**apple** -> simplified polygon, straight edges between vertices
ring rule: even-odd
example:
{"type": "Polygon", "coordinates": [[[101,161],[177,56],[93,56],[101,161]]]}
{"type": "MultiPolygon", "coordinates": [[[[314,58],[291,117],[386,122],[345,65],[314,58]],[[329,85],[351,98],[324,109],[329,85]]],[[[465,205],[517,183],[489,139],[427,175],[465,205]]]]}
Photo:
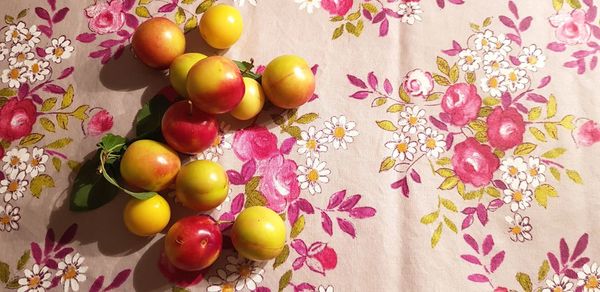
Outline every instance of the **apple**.
{"type": "Polygon", "coordinates": [[[178,56],[184,53],[186,41],[182,30],[177,25],[167,18],[161,17],[154,17],[143,22],[135,31],[131,41],[133,50],[135,54],[143,63],[152,68],[157,69],[164,69],[168,68],[174,59],[178,56]]]}
{"type": "Polygon", "coordinates": [[[176,181],[176,195],[178,199],[185,207],[198,211],[207,211],[215,208],[221,204],[227,196],[229,191],[229,184],[228,177],[224,169],[218,163],[207,160],[197,160],[184,165],[177,176],[176,181]]]}
{"type": "Polygon", "coordinates": [[[199,110],[193,106],[189,100],[175,102],[169,107],[162,118],[161,127],[163,136],[168,144],[174,149],[179,152],[187,154],[194,154],[199,153],[209,148],[215,140],[218,134],[218,122],[216,118],[199,110]]]}
{"type": "Polygon", "coordinates": [[[166,145],[152,140],[138,140],[129,145],[122,158],[120,164],[120,173],[122,178],[128,185],[148,191],[160,191],[169,187],[174,181],[180,169],[181,165],[180,159],[177,153],[166,145]]]}
{"type": "Polygon", "coordinates": [[[199,30],[202,37],[208,44],[214,48],[221,49],[226,49],[232,46],[241,36],[243,28],[243,22],[240,12],[235,8],[229,5],[220,4],[211,7],[205,11],[201,18],[199,25],[199,30]]]}
{"type": "Polygon", "coordinates": [[[170,263],[177,268],[186,271],[197,271],[207,268],[217,260],[221,252],[222,246],[222,234],[216,221],[209,216],[205,215],[197,215],[185,217],[176,222],[169,230],[165,238],[165,253],[170,263]]]}
{"type": "Polygon", "coordinates": [[[184,97],[188,97],[186,86],[187,75],[192,66],[202,59],[206,58],[206,56],[202,54],[198,53],[186,53],[175,58],[171,64],[169,68],[169,75],[170,83],[180,96],[184,97]]]}
{"type": "Polygon", "coordinates": [[[262,84],[266,97],[275,105],[282,108],[287,109],[295,108],[300,106],[307,102],[313,95],[315,88],[315,77],[306,61],[302,58],[294,55],[283,55],[272,60],[266,67],[262,77],[262,84]]]}
{"type": "Polygon", "coordinates": [[[259,114],[263,107],[264,106],[265,98],[263,90],[260,84],[256,80],[246,77],[242,77],[245,85],[245,93],[241,101],[230,113],[234,118],[241,120],[247,120],[252,118],[259,114]]]}
{"type": "Polygon", "coordinates": [[[244,209],[236,218],[231,231],[231,237],[233,245],[240,255],[249,259],[257,261],[262,261],[272,259],[278,256],[285,246],[286,236],[286,227],[281,217],[275,212],[268,208],[260,206],[255,206],[244,209]]]}
{"type": "Polygon", "coordinates": [[[240,103],[245,91],[245,85],[240,71],[234,62],[225,57],[219,56],[212,56],[201,60],[194,65],[190,70],[187,77],[187,87],[188,97],[196,107],[208,113],[215,114],[220,114],[228,112],[234,109],[240,103]]]}

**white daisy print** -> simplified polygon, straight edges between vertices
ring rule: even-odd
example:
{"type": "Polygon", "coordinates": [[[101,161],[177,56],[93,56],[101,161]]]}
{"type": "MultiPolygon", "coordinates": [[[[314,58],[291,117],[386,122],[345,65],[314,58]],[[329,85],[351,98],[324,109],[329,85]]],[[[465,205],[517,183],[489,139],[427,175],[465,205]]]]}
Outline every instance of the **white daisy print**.
{"type": "Polygon", "coordinates": [[[20,171],[24,171],[27,167],[27,163],[30,157],[30,155],[27,150],[27,148],[14,148],[5,153],[5,154],[2,158],[3,164],[2,171],[11,178],[15,178],[20,171]]]}
{"type": "Polygon", "coordinates": [[[322,192],[322,189],[320,183],[328,183],[329,181],[328,175],[331,173],[330,169],[326,168],[326,162],[318,160],[320,158],[307,158],[306,166],[301,165],[297,167],[300,174],[297,179],[299,180],[301,189],[309,189],[310,194],[314,195],[322,192]]]}
{"type": "Polygon", "coordinates": [[[417,21],[421,21],[422,17],[419,15],[423,13],[423,12],[418,2],[406,2],[408,3],[403,3],[399,4],[398,14],[401,15],[401,20],[403,23],[414,24],[416,20],[417,21]]]}
{"type": "Polygon", "coordinates": [[[29,162],[25,171],[29,174],[32,178],[37,176],[39,173],[43,173],[46,169],[45,164],[46,163],[48,159],[48,155],[44,154],[44,149],[42,148],[34,147],[32,151],[32,155],[31,160],[29,162]]]}
{"type": "Polygon", "coordinates": [[[23,197],[29,182],[23,178],[25,178],[25,172],[21,171],[13,178],[7,177],[0,181],[0,194],[4,194],[4,201],[8,203],[11,199],[15,201],[23,197]]]}
{"type": "Polygon", "coordinates": [[[541,162],[539,157],[529,157],[528,163],[527,176],[526,180],[528,184],[529,184],[534,188],[538,186],[543,182],[545,182],[545,177],[544,173],[546,169],[546,165],[541,162]]]}
{"type": "Polygon", "coordinates": [[[25,39],[25,35],[27,32],[26,26],[24,22],[20,21],[18,24],[14,25],[10,25],[8,29],[5,33],[5,41],[8,42],[10,41],[16,44],[25,39]]]}
{"type": "Polygon", "coordinates": [[[51,60],[56,63],[61,63],[63,59],[68,59],[72,54],[74,50],[74,46],[71,46],[71,41],[64,36],[59,36],[61,37],[52,39],[51,43],[52,45],[46,48],[45,51],[47,55],[45,57],[46,60],[51,60]]]}
{"type": "Polygon", "coordinates": [[[26,71],[26,67],[9,67],[8,69],[4,69],[0,78],[3,83],[8,83],[8,86],[12,88],[18,88],[22,85],[21,84],[25,82],[27,78],[26,71]]]}
{"type": "Polygon", "coordinates": [[[507,68],[510,66],[508,62],[505,58],[500,52],[491,51],[486,53],[483,57],[483,68],[486,74],[491,75],[498,75],[502,70],[507,68]]]}
{"type": "Polygon", "coordinates": [[[576,285],[579,287],[583,287],[583,292],[600,292],[600,269],[597,263],[594,263],[590,266],[589,264],[585,264],[581,271],[577,272],[578,278],[576,285]]]}
{"type": "Polygon", "coordinates": [[[22,44],[18,43],[20,44],[16,44],[11,48],[9,60],[9,64],[14,67],[18,67],[24,65],[25,61],[34,59],[34,54],[31,50],[31,47],[26,44],[22,44]]]}
{"type": "Polygon", "coordinates": [[[525,70],[519,68],[512,67],[506,68],[501,70],[501,74],[505,77],[504,81],[504,85],[512,92],[519,90],[523,90],[530,81],[525,70]]]}
{"type": "Polygon", "coordinates": [[[506,34],[500,33],[495,38],[490,44],[492,50],[496,51],[506,56],[512,49],[511,44],[511,40],[504,35],[506,34]]]}
{"type": "Polygon", "coordinates": [[[476,34],[475,39],[475,47],[477,51],[486,51],[490,50],[493,46],[492,46],[497,40],[492,31],[490,30],[485,30],[484,32],[480,32],[476,34]]]}
{"type": "Polygon", "coordinates": [[[517,213],[515,213],[514,218],[509,216],[505,218],[507,222],[511,225],[508,232],[511,239],[516,242],[523,242],[527,240],[532,240],[532,236],[531,233],[532,227],[530,223],[530,218],[526,216],[524,217],[517,213]]]}
{"type": "Polygon", "coordinates": [[[239,291],[245,288],[251,291],[255,290],[258,283],[262,282],[263,278],[264,270],[256,265],[255,262],[244,259],[239,257],[229,256],[227,259],[229,263],[225,266],[227,271],[232,273],[227,277],[227,281],[235,283],[235,290],[239,291]]]}
{"type": "Polygon", "coordinates": [[[5,59],[6,57],[9,52],[9,49],[7,48],[5,43],[0,43],[0,61],[6,60],[5,59]]]}
{"type": "Polygon", "coordinates": [[[60,277],[60,282],[63,286],[63,290],[67,292],[71,290],[78,291],[80,287],[80,283],[85,282],[87,278],[85,274],[89,267],[83,265],[85,258],[78,253],[76,254],[72,256],[71,254],[67,255],[63,261],[58,264],[58,270],[56,276],[60,277]]]}
{"type": "Polygon", "coordinates": [[[35,59],[31,60],[27,60],[23,63],[26,66],[27,70],[25,74],[31,83],[44,80],[49,73],[50,75],[49,62],[42,60],[35,59]]]}
{"type": "Polygon", "coordinates": [[[532,200],[532,195],[533,195],[532,191],[528,189],[528,184],[524,181],[522,181],[517,188],[513,189],[504,189],[504,195],[503,200],[505,204],[510,204],[510,208],[512,212],[516,212],[519,210],[524,210],[532,205],[530,203],[532,200]]]}
{"type": "Polygon", "coordinates": [[[416,134],[416,133],[424,130],[426,122],[425,115],[425,110],[418,107],[417,105],[413,107],[406,107],[406,109],[400,113],[401,118],[399,119],[398,123],[401,128],[401,131],[405,133],[416,134]]]}
{"type": "Polygon", "coordinates": [[[385,147],[392,150],[392,154],[391,157],[400,161],[409,160],[413,160],[416,152],[417,142],[412,140],[403,133],[394,133],[391,141],[385,143],[385,147]]]}
{"type": "Polygon", "coordinates": [[[320,285],[317,290],[317,292],[334,292],[334,287],[332,286],[328,286],[320,285]]]}
{"type": "Polygon", "coordinates": [[[460,59],[459,58],[458,65],[463,71],[468,72],[473,72],[478,69],[480,68],[481,62],[481,57],[479,57],[475,51],[468,49],[464,49],[458,55],[460,59]]]}
{"type": "Polygon", "coordinates": [[[300,135],[301,135],[301,139],[296,142],[299,147],[297,151],[300,154],[304,154],[308,157],[312,156],[315,157],[319,157],[320,153],[325,152],[329,149],[325,143],[328,143],[328,138],[322,130],[317,131],[315,127],[311,126],[307,131],[302,131],[300,135]]]}
{"type": "Polygon", "coordinates": [[[14,230],[18,230],[19,226],[18,222],[21,218],[20,211],[20,207],[13,207],[10,203],[0,207],[0,231],[10,232],[14,230]]]}
{"type": "Polygon", "coordinates": [[[546,282],[547,287],[542,289],[542,292],[554,292],[558,291],[563,292],[567,292],[572,291],[574,284],[570,282],[568,277],[561,276],[557,274],[555,274],[552,279],[547,279],[546,282]]]}
{"type": "MultiPolygon", "coordinates": [[[[245,5],[246,0],[234,0],[235,4],[241,7],[245,5]]],[[[250,5],[256,6],[257,4],[256,0],[247,0],[250,5]]]]}
{"type": "Polygon", "coordinates": [[[446,143],[444,139],[444,135],[440,134],[435,130],[431,128],[427,128],[424,132],[418,134],[418,140],[420,145],[421,143],[420,150],[426,153],[428,157],[437,158],[439,157],[441,153],[445,151],[446,143]]]}
{"type": "Polygon", "coordinates": [[[347,144],[354,142],[354,137],[360,133],[355,129],[356,123],[351,121],[347,121],[345,116],[342,115],[338,117],[332,117],[330,121],[325,121],[325,129],[322,130],[327,136],[328,142],[333,144],[334,149],[339,149],[340,147],[343,149],[347,149],[347,144]]]}
{"type": "Polygon", "coordinates": [[[31,47],[33,47],[40,42],[41,31],[39,31],[36,25],[32,25],[30,28],[25,31],[24,35],[23,40],[27,42],[27,44],[31,47]]]}
{"type": "Polygon", "coordinates": [[[502,75],[487,75],[481,79],[481,89],[485,92],[489,93],[493,97],[500,97],[503,93],[507,91],[507,88],[504,82],[506,78],[502,75]]]}
{"type": "Polygon", "coordinates": [[[220,156],[213,151],[213,149],[209,148],[201,153],[196,155],[196,159],[199,160],[209,160],[215,162],[216,162],[219,160],[220,156]]]}
{"type": "Polygon", "coordinates": [[[196,156],[197,160],[210,160],[216,162],[224,155],[224,151],[232,149],[232,145],[229,141],[232,134],[224,134],[220,129],[220,134],[216,138],[212,145],[212,146],[196,156]]]}
{"type": "Polygon", "coordinates": [[[534,44],[524,48],[518,58],[521,63],[520,67],[534,72],[538,70],[538,68],[542,68],[545,66],[545,62],[546,58],[543,54],[542,50],[534,44]]]}
{"type": "Polygon", "coordinates": [[[503,172],[502,177],[503,182],[510,186],[512,189],[517,189],[521,182],[526,180],[527,165],[522,157],[508,157],[503,160],[499,169],[503,172]]]}
{"type": "Polygon", "coordinates": [[[321,0],[294,0],[295,2],[300,4],[299,9],[301,10],[306,9],[306,11],[310,14],[312,14],[315,9],[319,9],[321,6],[321,0]]]}
{"type": "Polygon", "coordinates": [[[208,279],[209,286],[207,288],[207,292],[233,292],[235,289],[235,282],[231,282],[226,279],[230,276],[222,269],[218,269],[217,271],[217,275],[209,278],[208,279]]]}
{"type": "Polygon", "coordinates": [[[48,267],[44,266],[40,267],[38,264],[34,264],[31,270],[27,269],[24,270],[24,276],[17,281],[20,286],[17,290],[17,292],[43,292],[51,286],[51,279],[52,273],[50,272],[48,267]]]}

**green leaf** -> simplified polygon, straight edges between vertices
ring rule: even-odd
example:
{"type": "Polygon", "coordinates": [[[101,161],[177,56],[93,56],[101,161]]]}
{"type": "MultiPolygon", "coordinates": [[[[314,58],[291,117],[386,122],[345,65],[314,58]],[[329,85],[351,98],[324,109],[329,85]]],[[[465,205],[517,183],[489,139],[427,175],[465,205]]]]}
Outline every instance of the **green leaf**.
{"type": "Polygon", "coordinates": [[[72,116],[82,121],[86,120],[89,116],[86,113],[89,107],[88,105],[80,105],[75,111],[71,113],[72,116]]]}
{"type": "Polygon", "coordinates": [[[553,123],[544,123],[544,127],[550,137],[556,140],[558,140],[558,131],[557,126],[553,123]]]}
{"type": "Polygon", "coordinates": [[[543,184],[539,186],[534,190],[534,196],[539,205],[545,208],[547,208],[548,198],[551,197],[555,197],[558,195],[556,189],[552,186],[548,184],[543,184]]]}
{"type": "Polygon", "coordinates": [[[54,133],[56,131],[54,123],[50,120],[47,118],[43,117],[39,119],[39,122],[41,125],[46,131],[54,133]]]}
{"type": "Polygon", "coordinates": [[[353,34],[357,37],[359,37],[362,32],[364,28],[364,24],[363,20],[358,20],[355,30],[353,34]]]}
{"type": "Polygon", "coordinates": [[[279,281],[278,291],[281,292],[282,292],[284,288],[286,288],[289,284],[292,278],[292,270],[287,270],[282,276],[279,281]]]}
{"type": "Polygon", "coordinates": [[[483,191],[484,190],[480,189],[478,190],[477,190],[466,193],[463,195],[462,196],[464,200],[472,200],[481,198],[483,195],[483,191]]]}
{"type": "Polygon", "coordinates": [[[540,107],[535,107],[531,109],[528,114],[528,120],[530,121],[534,121],[540,118],[542,110],[542,108],[540,107]]]}
{"type": "Polygon", "coordinates": [[[291,238],[295,238],[304,230],[305,224],[305,220],[304,215],[300,215],[297,219],[295,223],[294,223],[290,232],[290,236],[291,238]]]}
{"type": "Polygon", "coordinates": [[[442,223],[440,222],[432,235],[431,240],[431,247],[434,248],[438,244],[442,234],[442,223]]]}
{"type": "Polygon", "coordinates": [[[579,0],[566,0],[567,3],[574,9],[580,9],[582,6],[579,0]]]}
{"type": "Polygon", "coordinates": [[[19,145],[23,147],[30,146],[34,145],[40,141],[44,138],[44,135],[42,134],[36,133],[32,133],[24,137],[20,140],[19,145]]]}
{"type": "Polygon", "coordinates": [[[542,264],[539,269],[538,274],[538,281],[540,281],[540,282],[545,279],[549,271],[549,264],[548,260],[544,260],[542,264]]]}
{"type": "Polygon", "coordinates": [[[14,24],[14,17],[9,15],[5,15],[5,23],[8,24],[14,24]]]}
{"type": "Polygon", "coordinates": [[[444,222],[449,229],[455,233],[458,233],[458,230],[456,224],[448,218],[449,217],[444,216],[444,222]]]}
{"type": "Polygon", "coordinates": [[[447,178],[455,175],[455,173],[452,169],[448,168],[440,168],[436,170],[436,173],[441,176],[447,178]]]}
{"type": "Polygon", "coordinates": [[[492,107],[488,106],[483,106],[485,107],[481,107],[478,114],[479,117],[487,117],[492,113],[493,109],[492,107]]]}
{"type": "Polygon", "coordinates": [[[299,140],[301,139],[301,129],[297,126],[290,126],[285,128],[285,132],[286,132],[291,136],[299,140]]]}
{"type": "Polygon", "coordinates": [[[273,269],[275,269],[284,263],[288,258],[290,253],[290,249],[288,245],[287,246],[286,244],[280,253],[275,259],[272,266],[273,266],[273,269]]]}
{"type": "Polygon", "coordinates": [[[74,95],[74,89],[72,85],[69,85],[66,91],[63,96],[60,109],[64,109],[68,107],[73,103],[74,95]]]}
{"type": "Polygon", "coordinates": [[[486,143],[488,141],[487,132],[485,131],[479,131],[475,133],[475,138],[478,142],[482,143],[486,143]]]}
{"type": "Polygon", "coordinates": [[[370,12],[370,13],[374,14],[378,12],[378,8],[374,5],[370,3],[366,2],[365,2],[363,3],[362,4],[363,8],[370,12]]]}
{"type": "Polygon", "coordinates": [[[494,106],[500,104],[500,100],[496,98],[490,97],[489,96],[484,98],[483,99],[483,104],[487,106],[494,106]]]}
{"type": "Polygon", "coordinates": [[[457,65],[455,63],[450,69],[449,74],[449,78],[452,83],[456,83],[458,81],[459,77],[459,69],[457,65]]]}
{"type": "Polygon", "coordinates": [[[175,15],[175,23],[178,25],[182,24],[185,21],[186,17],[185,13],[183,9],[184,8],[178,7],[177,11],[175,15]]]}
{"type": "Polygon", "coordinates": [[[450,81],[445,77],[441,75],[437,74],[433,74],[434,81],[439,85],[442,86],[448,86],[450,85],[450,81]]]}
{"type": "Polygon", "coordinates": [[[295,122],[299,124],[308,124],[314,121],[318,118],[318,114],[316,113],[308,113],[299,117],[295,122]]]}
{"type": "Polygon", "coordinates": [[[567,176],[574,182],[578,184],[583,184],[583,181],[580,175],[577,171],[573,170],[566,169],[567,176]]]}
{"type": "Polygon", "coordinates": [[[19,277],[15,277],[7,283],[5,287],[8,289],[15,290],[20,288],[22,286],[17,282],[19,281],[19,277]]]}
{"type": "Polygon", "coordinates": [[[136,15],[143,18],[150,18],[151,16],[149,10],[144,6],[138,6],[137,8],[136,6],[135,13],[136,15]]]}
{"type": "Polygon", "coordinates": [[[63,138],[56,140],[46,145],[45,148],[54,149],[60,149],[65,147],[70,144],[73,140],[72,138],[63,138]]]}
{"type": "Polygon", "coordinates": [[[515,277],[516,279],[524,290],[526,291],[524,292],[532,292],[532,282],[529,275],[520,272],[518,273],[517,273],[515,277]]]}
{"type": "Polygon", "coordinates": [[[421,223],[424,224],[430,224],[436,221],[439,216],[439,211],[435,211],[433,212],[423,216],[420,220],[421,223]]]}
{"type": "Polygon", "coordinates": [[[443,206],[450,211],[454,212],[458,212],[458,209],[456,205],[450,200],[444,198],[440,198],[440,201],[442,205],[443,206]]]}
{"type": "Polygon", "coordinates": [[[263,194],[259,191],[255,190],[248,193],[246,193],[246,197],[245,208],[251,207],[254,206],[265,206],[267,205],[267,201],[263,194]]]}
{"type": "Polygon", "coordinates": [[[11,88],[3,88],[1,89],[0,90],[0,96],[3,97],[11,97],[16,95],[17,93],[17,91],[11,88]]]}
{"type": "Polygon", "coordinates": [[[261,177],[259,176],[254,176],[246,183],[245,188],[245,193],[249,193],[256,190],[257,189],[260,182],[261,177]]]}
{"type": "Polygon", "coordinates": [[[446,178],[440,185],[438,188],[442,190],[449,190],[454,188],[458,184],[459,180],[457,176],[453,176],[446,178]]]}
{"type": "Polygon", "coordinates": [[[403,87],[400,87],[398,93],[400,99],[406,103],[410,103],[411,99],[410,97],[404,89],[403,87]]]}
{"type": "Polygon", "coordinates": [[[139,138],[156,138],[161,137],[161,121],[164,114],[171,103],[167,99],[165,96],[159,94],[155,96],[142,106],[142,107],[137,113],[135,119],[136,136],[139,138]]]}
{"type": "Polygon", "coordinates": [[[352,21],[357,20],[361,15],[359,11],[356,11],[356,12],[348,14],[346,18],[347,20],[352,21]]]}
{"type": "Polygon", "coordinates": [[[81,163],[78,162],[73,160],[68,160],[67,164],[70,169],[74,171],[79,169],[81,167],[81,163]]]}
{"type": "MultiPolygon", "coordinates": [[[[117,194],[119,189],[104,179],[102,175],[98,174],[98,167],[100,162],[98,152],[93,157],[93,158],[86,161],[81,166],[72,186],[70,196],[70,211],[87,211],[95,209],[111,201],[117,194]]],[[[67,163],[71,166],[71,160],[67,163]]]]}
{"type": "Polygon", "coordinates": [[[487,126],[486,122],[482,120],[477,119],[472,121],[467,125],[470,127],[470,128],[477,132],[481,131],[485,131],[487,130],[487,126]]]}
{"type": "Polygon", "coordinates": [[[8,264],[3,262],[0,262],[0,281],[4,283],[6,283],[9,281],[10,275],[10,269],[8,264]]]}
{"type": "Polygon", "coordinates": [[[381,162],[379,172],[387,171],[388,170],[394,167],[396,160],[391,157],[387,157],[381,162]]]}
{"type": "Polygon", "coordinates": [[[342,24],[333,31],[332,40],[334,40],[338,38],[343,34],[344,30],[344,25],[342,24]]]}
{"type": "Polygon", "coordinates": [[[501,193],[497,188],[490,186],[491,187],[487,187],[485,190],[488,195],[492,197],[497,198],[501,197],[501,193]]]}
{"type": "Polygon", "coordinates": [[[526,143],[528,142],[524,143],[523,143],[516,147],[513,153],[515,154],[513,155],[526,155],[530,153],[536,149],[537,147],[537,145],[532,143],[526,143]]]}
{"type": "Polygon", "coordinates": [[[550,166],[550,171],[554,178],[558,181],[560,181],[560,177],[561,177],[559,170],[555,167],[550,166]]]}
{"type": "Polygon", "coordinates": [[[564,117],[563,118],[559,123],[559,125],[560,125],[567,129],[571,130],[575,129],[574,121],[575,117],[572,115],[568,115],[564,117]]]}
{"type": "Polygon", "coordinates": [[[99,144],[98,143],[98,147],[108,152],[117,152],[123,149],[127,141],[124,137],[110,133],[106,133],[102,138],[99,144]]]}
{"type": "Polygon", "coordinates": [[[442,95],[442,93],[438,93],[440,92],[436,93],[433,93],[427,96],[426,101],[434,101],[439,99],[442,95]]]}
{"type": "Polygon", "coordinates": [[[33,196],[39,199],[42,192],[44,188],[51,188],[55,187],[55,183],[53,178],[50,176],[46,174],[40,174],[32,179],[30,183],[30,190],[33,196]]]}
{"type": "Polygon", "coordinates": [[[388,131],[394,132],[395,131],[399,129],[390,121],[388,120],[382,120],[380,121],[376,121],[377,125],[382,129],[388,131]]]}
{"type": "Polygon", "coordinates": [[[559,12],[562,8],[564,4],[564,0],[552,0],[553,8],[557,11],[555,12],[559,12]]]}
{"type": "Polygon", "coordinates": [[[567,150],[566,148],[558,147],[553,149],[552,149],[542,154],[541,156],[545,158],[554,159],[559,157],[564,154],[567,150]]]}
{"type": "Polygon", "coordinates": [[[196,14],[200,14],[203,13],[214,4],[215,1],[213,0],[204,0],[204,1],[200,3],[198,7],[196,9],[196,14]]]}
{"type": "Polygon", "coordinates": [[[184,0],[180,2],[183,4],[192,4],[197,0],[184,0]]]}
{"type": "Polygon", "coordinates": [[[436,62],[438,70],[442,73],[448,76],[450,71],[450,67],[448,62],[443,58],[439,56],[436,58],[436,62]]]}
{"type": "Polygon", "coordinates": [[[475,31],[475,32],[479,32],[480,31],[480,27],[479,25],[474,23],[470,23],[470,25],[471,29],[475,31]]]}
{"type": "Polygon", "coordinates": [[[4,106],[8,100],[8,98],[0,96],[0,108],[4,106]]]}
{"type": "Polygon", "coordinates": [[[379,98],[375,98],[371,104],[371,107],[378,107],[384,105],[387,101],[388,99],[385,97],[377,97],[379,98]]]}
{"type": "Polygon", "coordinates": [[[541,142],[547,142],[545,134],[540,130],[534,127],[530,127],[529,130],[529,131],[537,140],[541,142]]]}
{"type": "Polygon", "coordinates": [[[549,119],[555,116],[557,112],[557,104],[556,97],[552,94],[551,94],[548,99],[547,106],[547,118],[549,119]]]}
{"type": "Polygon", "coordinates": [[[57,170],[55,171],[60,171],[62,163],[62,160],[57,157],[53,157],[52,159],[52,163],[54,167],[57,170]]]}
{"type": "Polygon", "coordinates": [[[492,19],[491,17],[486,17],[488,18],[485,18],[482,24],[483,27],[487,27],[487,26],[491,25],[492,19]]]}
{"type": "Polygon", "coordinates": [[[68,125],[69,121],[68,115],[60,113],[56,115],[56,118],[58,126],[63,129],[66,130],[68,129],[68,125]]]}
{"type": "Polygon", "coordinates": [[[30,258],[30,250],[26,250],[21,256],[18,261],[17,264],[17,270],[21,271],[27,264],[30,258]]]}
{"type": "Polygon", "coordinates": [[[466,186],[465,185],[463,182],[459,181],[457,184],[457,190],[460,195],[463,196],[465,193],[466,186]]]}
{"type": "Polygon", "coordinates": [[[139,4],[138,2],[139,5],[143,5],[151,3],[153,0],[139,0],[139,4]]]}
{"type": "Polygon", "coordinates": [[[344,20],[344,17],[342,16],[338,16],[340,15],[332,17],[330,19],[331,22],[338,22],[344,20]]]}
{"type": "Polygon", "coordinates": [[[187,32],[197,27],[197,17],[194,15],[186,21],[184,27],[184,31],[187,32]]]}
{"type": "Polygon", "coordinates": [[[443,157],[439,158],[436,162],[436,164],[443,166],[445,165],[449,165],[451,162],[450,158],[446,157],[443,157]]]}
{"type": "Polygon", "coordinates": [[[389,106],[386,111],[389,113],[395,113],[400,112],[404,110],[404,105],[400,104],[394,104],[390,106],[389,106]]]}
{"type": "Polygon", "coordinates": [[[465,76],[465,81],[469,84],[474,84],[476,81],[476,74],[473,72],[468,72],[465,76]]]}

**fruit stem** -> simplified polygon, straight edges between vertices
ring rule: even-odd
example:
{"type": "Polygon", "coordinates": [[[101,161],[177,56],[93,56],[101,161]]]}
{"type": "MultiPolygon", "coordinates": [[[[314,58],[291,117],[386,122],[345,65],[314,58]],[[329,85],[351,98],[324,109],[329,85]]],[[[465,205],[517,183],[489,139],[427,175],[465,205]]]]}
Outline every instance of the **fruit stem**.
{"type": "Polygon", "coordinates": [[[188,99],[189,109],[189,115],[191,116],[193,113],[193,104],[190,99],[189,101],[188,99]]]}

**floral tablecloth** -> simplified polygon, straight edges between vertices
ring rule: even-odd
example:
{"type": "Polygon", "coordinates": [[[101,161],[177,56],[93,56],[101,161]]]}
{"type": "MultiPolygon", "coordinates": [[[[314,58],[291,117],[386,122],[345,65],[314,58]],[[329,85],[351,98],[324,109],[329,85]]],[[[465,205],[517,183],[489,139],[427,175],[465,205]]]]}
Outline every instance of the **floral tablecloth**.
{"type": "MultiPolygon", "coordinates": [[[[213,0],[70,0],[3,0],[0,33],[0,290],[35,291],[329,291],[600,291],[600,190],[599,176],[600,106],[597,96],[600,29],[597,2],[590,0],[213,0]],[[283,111],[268,107],[255,121],[244,123],[221,116],[221,134],[213,147],[193,159],[212,159],[227,168],[232,189],[226,202],[211,214],[222,221],[232,220],[245,206],[266,205],[284,217],[289,231],[286,248],[274,261],[252,262],[238,257],[227,243],[222,257],[213,267],[200,273],[176,273],[165,264],[162,236],[141,239],[125,231],[121,214],[128,196],[102,197],[78,205],[70,191],[84,160],[92,156],[103,134],[107,132],[132,137],[140,117],[176,98],[164,73],[148,69],[135,59],[130,49],[131,34],[141,21],[155,16],[166,16],[186,30],[187,50],[220,55],[261,65],[282,54],[298,54],[308,59],[317,78],[317,91],[311,102],[296,110],[283,111]],[[245,25],[242,39],[228,51],[215,51],[202,42],[195,27],[202,11],[219,3],[235,4],[243,14],[245,25]]],[[[172,221],[191,214],[166,194],[173,207],[172,221]]]]}

